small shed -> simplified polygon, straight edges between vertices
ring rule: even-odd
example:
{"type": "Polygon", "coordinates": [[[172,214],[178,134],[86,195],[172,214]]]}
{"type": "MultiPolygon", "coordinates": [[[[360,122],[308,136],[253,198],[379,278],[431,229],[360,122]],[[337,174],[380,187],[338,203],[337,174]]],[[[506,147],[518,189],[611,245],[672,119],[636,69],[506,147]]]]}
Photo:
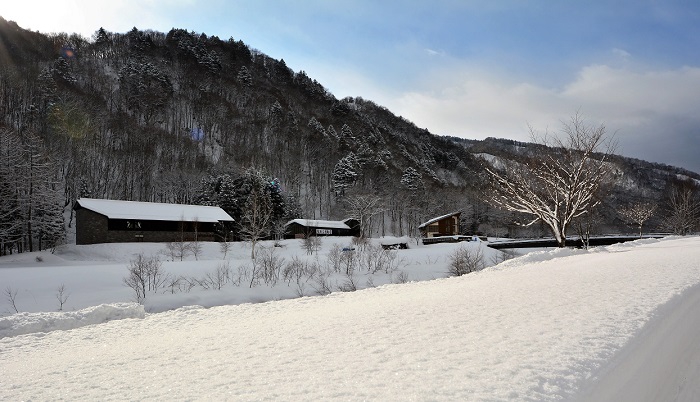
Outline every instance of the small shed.
{"type": "Polygon", "coordinates": [[[455,236],[460,234],[460,218],[461,212],[454,212],[452,213],[433,218],[423,223],[418,227],[422,237],[426,238],[430,238],[444,236],[455,236]]]}
{"type": "Polygon", "coordinates": [[[233,218],[218,207],[114,200],[79,198],[73,207],[76,212],[76,244],[85,244],[127,242],[158,242],[181,241],[218,241],[217,228],[222,228],[225,223],[233,222],[233,218]]]}
{"type": "Polygon", "coordinates": [[[359,220],[349,218],[341,221],[298,219],[293,219],[286,224],[285,238],[305,238],[309,236],[360,236],[359,220]]]}

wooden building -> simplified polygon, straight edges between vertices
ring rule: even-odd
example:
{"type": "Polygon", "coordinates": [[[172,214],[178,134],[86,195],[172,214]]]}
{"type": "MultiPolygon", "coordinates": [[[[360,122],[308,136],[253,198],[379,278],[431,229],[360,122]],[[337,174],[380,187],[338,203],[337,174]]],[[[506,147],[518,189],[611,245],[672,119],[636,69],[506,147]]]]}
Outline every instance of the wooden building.
{"type": "Polygon", "coordinates": [[[445,236],[455,236],[460,235],[460,218],[461,212],[456,212],[430,219],[419,226],[419,230],[423,238],[429,238],[445,236]]]}
{"type": "Polygon", "coordinates": [[[73,207],[76,212],[76,244],[112,243],[117,242],[159,242],[182,241],[213,241],[220,240],[217,235],[217,228],[221,229],[225,223],[234,221],[225,211],[218,207],[126,201],[80,198],[73,207]]]}
{"type": "Polygon", "coordinates": [[[305,238],[309,236],[360,236],[360,230],[359,221],[352,219],[346,219],[342,221],[316,220],[304,219],[295,219],[288,222],[286,225],[285,238],[305,238]]]}

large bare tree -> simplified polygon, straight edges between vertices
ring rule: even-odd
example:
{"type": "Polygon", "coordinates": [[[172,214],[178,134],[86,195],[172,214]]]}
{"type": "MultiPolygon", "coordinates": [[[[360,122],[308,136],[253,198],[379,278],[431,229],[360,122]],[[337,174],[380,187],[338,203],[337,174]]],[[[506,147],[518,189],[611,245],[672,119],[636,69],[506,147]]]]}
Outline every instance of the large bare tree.
{"type": "Polygon", "coordinates": [[[245,204],[239,225],[239,233],[241,237],[251,243],[251,259],[255,259],[255,249],[257,242],[269,236],[274,216],[274,207],[269,193],[266,189],[266,180],[262,173],[254,169],[249,169],[246,173],[250,179],[251,189],[245,204]]]}
{"type": "Polygon", "coordinates": [[[698,199],[698,187],[692,180],[676,182],[672,188],[669,195],[666,208],[667,214],[665,224],[675,235],[687,235],[694,232],[700,220],[700,202],[698,199]]]}
{"type": "Polygon", "coordinates": [[[582,216],[592,210],[601,200],[599,193],[613,166],[608,161],[609,157],[615,150],[615,143],[606,134],[605,125],[593,126],[587,125],[582,116],[577,112],[568,122],[563,122],[559,135],[552,135],[546,132],[541,136],[530,126],[530,133],[533,141],[542,145],[521,160],[515,161],[506,161],[486,169],[490,175],[492,185],[485,197],[487,201],[498,207],[530,216],[532,220],[521,224],[528,226],[541,221],[550,229],[560,248],[565,246],[567,229],[574,219],[582,216]]]}
{"type": "Polygon", "coordinates": [[[374,195],[357,195],[359,196],[351,197],[346,199],[346,210],[348,217],[358,220],[360,232],[360,238],[371,237],[371,218],[384,210],[381,198],[374,195]]]}

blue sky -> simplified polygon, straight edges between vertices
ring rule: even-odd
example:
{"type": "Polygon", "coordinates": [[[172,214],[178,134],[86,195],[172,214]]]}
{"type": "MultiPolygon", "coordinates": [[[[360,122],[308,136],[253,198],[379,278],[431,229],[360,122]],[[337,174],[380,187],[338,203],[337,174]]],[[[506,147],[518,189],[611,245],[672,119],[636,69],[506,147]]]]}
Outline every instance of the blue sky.
{"type": "Polygon", "coordinates": [[[537,129],[557,131],[561,123],[579,110],[590,124],[604,124],[619,142],[619,154],[680,166],[700,173],[700,2],[696,0],[523,1],[415,0],[278,1],[102,0],[45,1],[25,0],[0,6],[0,15],[26,28],[46,32],[77,32],[90,37],[100,26],[112,32],[125,32],[133,27],[166,32],[173,27],[240,40],[276,59],[283,58],[294,71],[304,70],[338,97],[357,96],[372,100],[436,134],[445,134],[478,139],[491,136],[528,141],[528,124],[537,129]]]}

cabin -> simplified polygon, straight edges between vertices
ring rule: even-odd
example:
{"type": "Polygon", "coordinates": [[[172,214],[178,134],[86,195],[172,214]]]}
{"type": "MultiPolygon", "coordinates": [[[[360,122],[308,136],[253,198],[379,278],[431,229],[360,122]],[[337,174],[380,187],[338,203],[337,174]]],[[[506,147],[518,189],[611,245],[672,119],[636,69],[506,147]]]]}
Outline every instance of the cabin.
{"type": "Polygon", "coordinates": [[[461,211],[452,213],[433,218],[423,223],[419,226],[419,230],[423,238],[430,238],[446,236],[456,236],[460,235],[460,219],[461,211]]]}
{"type": "Polygon", "coordinates": [[[220,240],[219,232],[228,224],[234,221],[225,211],[218,207],[159,203],[80,198],[73,204],[76,215],[76,245],[103,243],[137,242],[206,241],[215,241],[220,240]]]}
{"type": "Polygon", "coordinates": [[[286,224],[285,238],[305,238],[311,236],[353,236],[358,237],[360,234],[360,228],[359,221],[350,218],[342,221],[319,220],[301,219],[293,219],[286,224]]]}

